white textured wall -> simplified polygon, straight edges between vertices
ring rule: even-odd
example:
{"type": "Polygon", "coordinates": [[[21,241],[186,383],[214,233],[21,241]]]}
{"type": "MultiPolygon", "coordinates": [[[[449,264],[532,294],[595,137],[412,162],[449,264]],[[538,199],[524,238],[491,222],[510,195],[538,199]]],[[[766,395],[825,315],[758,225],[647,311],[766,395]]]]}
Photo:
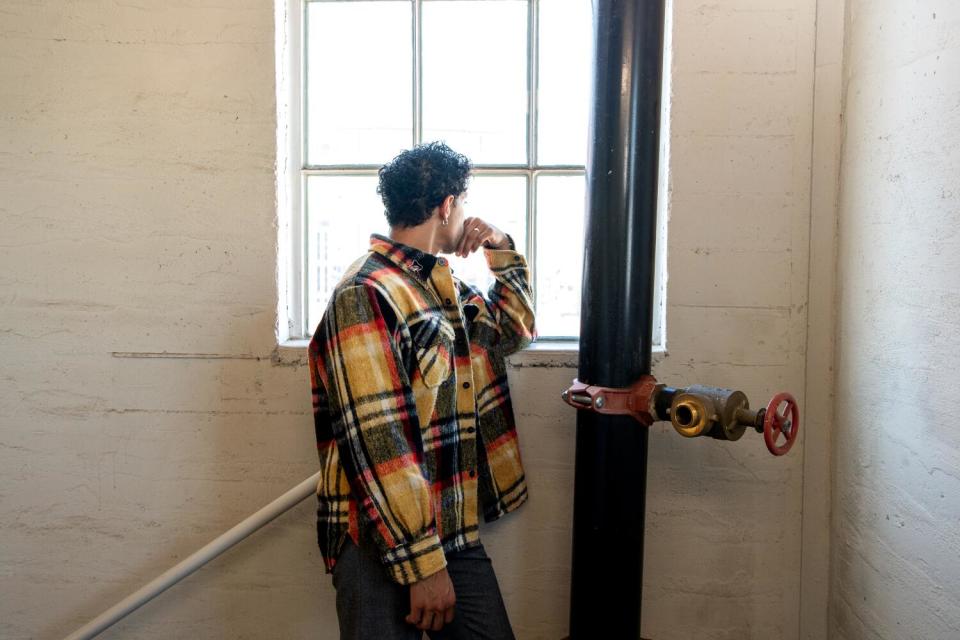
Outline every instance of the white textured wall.
{"type": "Polygon", "coordinates": [[[848,6],[845,65],[845,132],[841,182],[838,351],[834,504],[831,637],[852,640],[954,640],[960,637],[960,432],[956,419],[960,395],[960,82],[960,5],[953,1],[850,1],[848,6]]]}
{"type": "MultiPolygon", "coordinates": [[[[3,360],[0,387],[0,638],[58,638],[133,590],[314,471],[305,370],[271,365],[275,308],[275,126],[273,9],[265,0],[153,2],[73,1],[21,2],[6,0],[0,3],[0,348],[3,360]],[[214,355],[214,357],[124,357],[137,353],[214,355]]],[[[229,637],[310,637],[321,614],[319,557],[310,543],[310,505],[305,505],[105,635],[114,638],[229,637]]]]}
{"type": "MultiPolygon", "coordinates": [[[[671,210],[669,221],[667,338],[669,355],[654,373],[676,385],[696,382],[744,389],[755,406],[765,404],[776,391],[791,390],[804,405],[808,288],[815,26],[815,2],[798,0],[731,0],[723,2],[675,0],[673,47],[671,210]]],[[[645,593],[645,635],[654,639],[800,638],[801,557],[804,552],[801,536],[804,447],[783,458],[770,457],[757,433],[747,433],[737,443],[681,439],[668,427],[659,426],[651,434],[645,593]]],[[[802,622],[806,627],[821,624],[816,611],[802,622]]],[[[813,508],[820,520],[815,528],[823,529],[827,513],[813,508]]],[[[808,424],[807,435],[822,437],[808,424]]]]}
{"type": "MultiPolygon", "coordinates": [[[[266,1],[199,2],[19,1],[0,2],[0,352],[3,356],[0,398],[0,638],[55,638],[73,629],[314,471],[315,457],[306,370],[296,353],[273,358],[276,305],[274,8],[266,1]]],[[[740,387],[758,404],[787,388],[804,401],[806,355],[810,256],[815,18],[814,0],[675,0],[667,335],[669,350],[654,372],[670,384],[702,383],[740,387]]],[[[805,459],[803,446],[780,460],[769,456],[755,433],[736,443],[684,439],[660,425],[651,433],[644,634],[657,639],[795,639],[819,626],[817,607],[801,616],[801,586],[814,583],[825,547],[826,514],[814,500],[802,514],[804,478],[827,473],[823,459],[805,459]]],[[[112,638],[336,638],[332,591],[316,549],[310,500],[103,635],[112,638]]],[[[522,512],[484,529],[520,639],[556,639],[566,633],[574,416],[557,395],[576,373],[568,358],[521,353],[511,373],[533,500],[522,512]]],[[[807,441],[822,447],[823,430],[809,429],[807,441]]],[[[822,344],[825,329],[813,327],[809,340],[822,344]]],[[[929,479],[947,482],[945,465],[929,479]]]]}

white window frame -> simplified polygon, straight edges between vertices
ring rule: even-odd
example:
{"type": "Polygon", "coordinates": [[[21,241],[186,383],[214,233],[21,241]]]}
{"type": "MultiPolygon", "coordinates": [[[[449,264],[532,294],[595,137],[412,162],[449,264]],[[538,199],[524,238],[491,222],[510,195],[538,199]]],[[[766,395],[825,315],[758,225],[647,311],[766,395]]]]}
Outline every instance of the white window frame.
{"type": "MultiPolygon", "coordinates": [[[[310,166],[306,165],[306,139],[303,133],[303,111],[306,98],[305,40],[307,3],[348,0],[275,0],[277,104],[277,156],[278,296],[276,337],[280,346],[300,348],[309,341],[311,330],[307,322],[305,203],[307,175],[376,175],[380,165],[330,165],[310,166]]],[[[532,282],[536,282],[536,189],[538,176],[586,175],[584,165],[538,165],[537,160],[538,36],[539,0],[528,0],[528,75],[527,164],[474,164],[473,176],[525,176],[527,180],[526,220],[527,224],[525,255],[530,266],[532,282]]],[[[664,125],[661,137],[660,188],[653,330],[655,351],[665,351],[664,329],[665,323],[665,254],[666,236],[669,129],[664,125]]],[[[443,0],[392,0],[412,3],[413,71],[413,114],[412,145],[422,141],[422,55],[420,29],[423,2],[443,0]]],[[[545,355],[576,353],[579,338],[541,337],[527,350],[545,355]]],[[[663,124],[668,124],[670,14],[668,10],[665,59],[663,124]]]]}

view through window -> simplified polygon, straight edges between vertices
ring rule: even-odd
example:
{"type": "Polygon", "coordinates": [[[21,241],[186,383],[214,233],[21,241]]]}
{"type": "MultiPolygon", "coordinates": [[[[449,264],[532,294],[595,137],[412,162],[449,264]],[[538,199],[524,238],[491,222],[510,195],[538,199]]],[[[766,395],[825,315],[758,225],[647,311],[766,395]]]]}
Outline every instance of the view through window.
{"type": "MultiPolygon", "coordinates": [[[[350,264],[368,249],[370,232],[389,232],[377,191],[377,169],[402,150],[420,142],[441,140],[470,158],[476,168],[468,190],[466,214],[481,217],[509,233],[527,257],[533,273],[538,329],[541,339],[576,338],[579,331],[591,35],[591,0],[308,0],[302,4],[302,236],[304,334],[310,334],[320,319],[332,290],[350,264]]],[[[493,281],[479,251],[468,258],[449,257],[455,275],[487,290],[493,281]]]]}

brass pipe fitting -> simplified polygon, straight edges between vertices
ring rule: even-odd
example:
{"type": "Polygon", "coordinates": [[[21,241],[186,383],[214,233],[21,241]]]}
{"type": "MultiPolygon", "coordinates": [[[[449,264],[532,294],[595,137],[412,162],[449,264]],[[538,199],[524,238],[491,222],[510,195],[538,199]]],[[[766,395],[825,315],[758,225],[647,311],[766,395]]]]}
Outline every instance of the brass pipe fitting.
{"type": "Polygon", "coordinates": [[[674,396],[670,410],[670,419],[676,431],[686,437],[696,437],[704,434],[719,439],[734,441],[743,436],[746,426],[751,426],[756,422],[757,414],[749,410],[749,401],[742,391],[699,385],[694,385],[681,390],[674,396]]]}
{"type": "Polygon", "coordinates": [[[738,413],[743,416],[743,411],[749,410],[749,401],[747,397],[742,391],[701,385],[694,385],[684,390],[688,393],[693,393],[708,399],[714,408],[714,427],[708,433],[711,437],[723,440],[735,441],[741,438],[747,426],[737,420],[738,413]]]}
{"type": "Polygon", "coordinates": [[[675,430],[683,436],[691,438],[702,435],[711,425],[714,413],[712,404],[708,399],[695,394],[682,392],[675,395],[671,404],[670,413],[670,419],[675,430]]]}

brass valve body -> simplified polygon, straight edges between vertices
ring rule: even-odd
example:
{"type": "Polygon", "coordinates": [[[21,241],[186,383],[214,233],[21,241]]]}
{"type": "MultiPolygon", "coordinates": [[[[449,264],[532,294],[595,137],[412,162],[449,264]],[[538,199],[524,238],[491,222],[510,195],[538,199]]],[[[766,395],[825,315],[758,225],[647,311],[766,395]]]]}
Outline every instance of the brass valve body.
{"type": "Polygon", "coordinates": [[[670,419],[676,431],[686,437],[695,437],[701,435],[709,435],[714,438],[733,441],[738,440],[743,434],[747,426],[752,426],[756,418],[756,412],[749,411],[749,400],[742,391],[699,385],[693,385],[678,392],[671,403],[670,419]]]}

